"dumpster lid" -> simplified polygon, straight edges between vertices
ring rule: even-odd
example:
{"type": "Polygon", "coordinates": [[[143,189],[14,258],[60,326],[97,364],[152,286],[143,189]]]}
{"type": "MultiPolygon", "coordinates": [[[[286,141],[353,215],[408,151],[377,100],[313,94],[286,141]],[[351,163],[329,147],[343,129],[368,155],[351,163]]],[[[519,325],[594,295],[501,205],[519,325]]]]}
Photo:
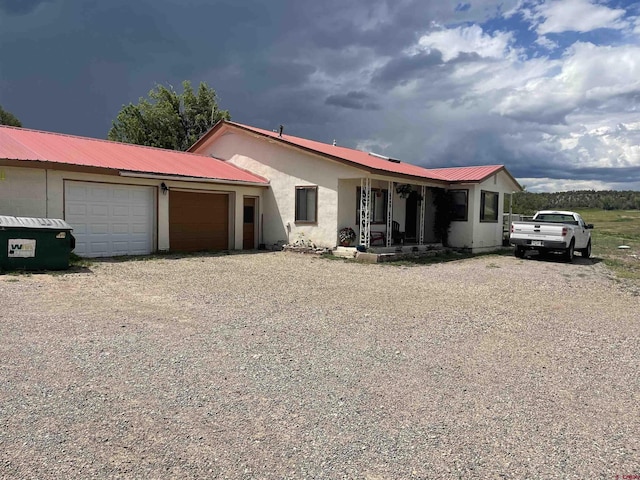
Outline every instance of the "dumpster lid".
{"type": "Polygon", "coordinates": [[[58,230],[62,229],[71,230],[74,228],[63,220],[58,219],[27,217],[4,216],[0,215],[0,228],[22,228],[45,229],[54,229],[58,230]]]}

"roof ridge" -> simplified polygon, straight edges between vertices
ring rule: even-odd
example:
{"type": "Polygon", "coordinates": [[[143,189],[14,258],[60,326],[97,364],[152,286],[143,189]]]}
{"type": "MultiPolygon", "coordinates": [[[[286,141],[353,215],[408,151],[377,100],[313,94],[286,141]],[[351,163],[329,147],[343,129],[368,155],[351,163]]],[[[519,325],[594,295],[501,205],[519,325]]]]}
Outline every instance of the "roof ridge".
{"type": "MultiPolygon", "coordinates": [[[[372,151],[361,150],[356,148],[324,142],[294,135],[282,133],[282,136],[276,135],[275,138],[287,141],[285,137],[289,137],[308,142],[313,142],[324,145],[328,147],[332,147],[340,149],[344,149],[364,154],[374,154],[374,156],[379,156],[379,158],[385,157],[386,160],[390,161],[390,159],[397,160],[393,163],[397,163],[422,168],[426,168],[412,163],[400,160],[392,156],[377,154],[372,151]]],[[[240,123],[228,120],[221,120],[225,123],[245,128],[246,129],[255,131],[257,130],[270,133],[269,134],[277,134],[277,131],[269,131],[269,130],[240,123]]]]}

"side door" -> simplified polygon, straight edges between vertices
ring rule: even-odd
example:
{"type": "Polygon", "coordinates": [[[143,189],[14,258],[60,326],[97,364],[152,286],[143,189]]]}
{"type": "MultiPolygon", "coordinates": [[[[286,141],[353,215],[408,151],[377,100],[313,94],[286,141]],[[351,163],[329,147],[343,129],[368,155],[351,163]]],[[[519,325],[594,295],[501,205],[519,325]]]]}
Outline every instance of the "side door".
{"type": "Polygon", "coordinates": [[[578,225],[574,228],[576,240],[575,241],[575,249],[581,249],[585,248],[588,242],[589,236],[590,231],[586,228],[586,224],[580,215],[576,214],[576,217],[578,221],[578,225]]]}

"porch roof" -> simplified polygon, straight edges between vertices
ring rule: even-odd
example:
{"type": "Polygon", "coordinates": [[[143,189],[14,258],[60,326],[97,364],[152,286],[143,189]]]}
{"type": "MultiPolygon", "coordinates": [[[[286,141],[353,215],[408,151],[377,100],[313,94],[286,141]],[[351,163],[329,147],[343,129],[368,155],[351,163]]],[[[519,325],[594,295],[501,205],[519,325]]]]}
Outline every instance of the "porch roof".
{"type": "Polygon", "coordinates": [[[283,144],[291,146],[301,150],[316,154],[363,169],[369,172],[386,175],[392,174],[445,184],[456,183],[474,183],[483,181],[490,176],[500,171],[504,171],[517,186],[521,188],[516,180],[509,174],[504,165],[474,166],[429,169],[372,153],[311,140],[271,131],[225,120],[221,120],[193,145],[187,151],[196,153],[211,138],[224,127],[231,127],[272,139],[283,144]]]}

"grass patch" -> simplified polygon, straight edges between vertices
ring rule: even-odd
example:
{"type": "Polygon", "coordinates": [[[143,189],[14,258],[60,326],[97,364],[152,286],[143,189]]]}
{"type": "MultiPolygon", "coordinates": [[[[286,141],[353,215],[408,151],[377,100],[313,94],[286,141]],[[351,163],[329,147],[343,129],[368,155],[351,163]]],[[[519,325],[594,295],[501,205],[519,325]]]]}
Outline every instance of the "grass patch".
{"type": "Polygon", "coordinates": [[[94,261],[90,259],[79,256],[71,252],[69,262],[70,267],[87,268],[91,267],[94,263],[94,261]]]}
{"type": "Polygon", "coordinates": [[[592,234],[592,256],[602,259],[603,263],[620,278],[640,281],[640,211],[632,210],[611,210],[586,209],[578,211],[587,223],[594,223],[592,234]],[[628,245],[630,249],[618,249],[622,245],[628,245]]]}

